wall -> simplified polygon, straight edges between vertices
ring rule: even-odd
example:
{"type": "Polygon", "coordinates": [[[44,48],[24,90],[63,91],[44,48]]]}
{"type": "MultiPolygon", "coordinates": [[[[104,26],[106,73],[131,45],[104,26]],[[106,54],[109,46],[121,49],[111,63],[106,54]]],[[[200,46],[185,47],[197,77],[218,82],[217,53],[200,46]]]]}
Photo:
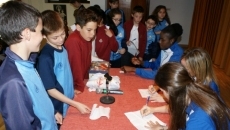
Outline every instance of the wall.
{"type": "Polygon", "coordinates": [[[102,8],[100,9],[106,10],[107,8],[107,0],[87,0],[90,1],[90,6],[92,6],[96,4],[100,6],[102,8]]]}
{"type": "Polygon", "coordinates": [[[173,23],[179,23],[182,25],[183,29],[182,39],[181,40],[179,44],[189,45],[188,44],[190,32],[190,28],[192,20],[193,12],[194,8],[195,0],[173,0],[173,2],[171,2],[168,0],[150,0],[150,5],[149,14],[153,14],[152,13],[156,6],[160,5],[164,5],[166,6],[168,10],[167,11],[169,15],[172,24],[173,23]]]}
{"type": "MultiPolygon", "coordinates": [[[[68,26],[70,26],[74,24],[75,23],[75,19],[74,18],[73,13],[75,9],[71,4],[67,3],[45,3],[45,0],[22,0],[22,1],[31,5],[38,9],[39,11],[43,11],[49,9],[53,10],[53,6],[54,4],[59,5],[66,5],[67,15],[68,26]]],[[[84,4],[83,4],[86,8],[90,6],[90,4],[88,3],[84,4]]]]}

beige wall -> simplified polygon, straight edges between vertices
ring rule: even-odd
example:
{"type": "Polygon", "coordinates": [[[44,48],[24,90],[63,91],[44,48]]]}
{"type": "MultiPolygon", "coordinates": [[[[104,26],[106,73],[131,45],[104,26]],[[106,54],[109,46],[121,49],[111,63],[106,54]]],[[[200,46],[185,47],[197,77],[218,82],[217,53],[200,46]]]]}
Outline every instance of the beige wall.
{"type": "MultiPolygon", "coordinates": [[[[68,26],[70,26],[75,23],[75,20],[73,16],[73,11],[74,13],[75,8],[68,3],[45,3],[45,0],[22,0],[22,1],[31,5],[38,9],[38,10],[42,12],[43,11],[49,9],[53,10],[53,6],[54,4],[61,5],[66,5],[67,12],[67,16],[68,26]]],[[[87,4],[83,4],[86,8],[90,6],[90,5],[88,2],[87,4]]]]}

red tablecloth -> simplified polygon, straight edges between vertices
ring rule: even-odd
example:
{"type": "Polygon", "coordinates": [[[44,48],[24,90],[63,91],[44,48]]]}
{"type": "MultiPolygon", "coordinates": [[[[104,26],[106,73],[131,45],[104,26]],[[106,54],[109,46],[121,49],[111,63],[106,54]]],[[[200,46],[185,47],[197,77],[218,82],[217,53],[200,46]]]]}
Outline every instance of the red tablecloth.
{"type": "MultiPolygon", "coordinates": [[[[149,80],[145,79],[139,77],[134,74],[120,74],[119,71],[121,69],[112,69],[114,68],[110,69],[110,75],[113,76],[119,76],[120,78],[121,83],[120,85],[120,89],[124,91],[124,95],[111,95],[115,97],[115,103],[108,105],[107,105],[100,103],[100,97],[104,95],[102,94],[97,94],[94,92],[89,92],[86,87],[85,90],[82,94],[75,96],[74,100],[78,101],[85,104],[89,107],[92,108],[93,104],[98,104],[98,106],[110,107],[111,108],[110,112],[110,116],[109,120],[107,117],[102,117],[96,120],[90,120],[89,118],[89,114],[83,115],[75,108],[70,106],[68,110],[66,118],[65,118],[62,127],[61,125],[61,130],[124,130],[122,129],[130,130],[134,130],[136,129],[131,123],[128,118],[123,113],[128,112],[140,110],[142,106],[146,104],[146,99],[142,98],[138,90],[139,89],[145,89],[151,84],[153,84],[153,80],[149,80]]],[[[159,119],[168,124],[169,122],[169,114],[154,113],[156,114],[153,114],[159,118],[159,119]]],[[[152,103],[152,102],[147,105],[152,106],[159,106],[164,104],[166,103],[152,103]]]]}

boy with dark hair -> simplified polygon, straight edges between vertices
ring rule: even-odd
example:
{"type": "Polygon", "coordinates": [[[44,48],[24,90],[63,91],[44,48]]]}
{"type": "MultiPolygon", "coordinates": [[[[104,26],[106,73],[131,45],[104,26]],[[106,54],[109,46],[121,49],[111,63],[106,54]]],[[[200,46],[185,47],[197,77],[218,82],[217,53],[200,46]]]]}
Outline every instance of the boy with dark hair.
{"type": "Polygon", "coordinates": [[[15,130],[21,129],[24,130],[30,130],[34,129],[38,130],[42,129],[47,130],[57,130],[56,122],[54,116],[54,109],[52,103],[49,98],[45,90],[42,82],[34,66],[36,56],[31,52],[38,52],[42,38],[42,24],[41,15],[38,10],[31,6],[23,2],[11,1],[5,3],[4,3],[0,9],[0,38],[8,44],[9,46],[6,51],[6,57],[0,69],[0,113],[1,113],[5,123],[6,129],[15,130]]]}
{"type": "Polygon", "coordinates": [[[157,39],[157,37],[154,31],[153,30],[156,26],[158,24],[158,20],[156,16],[152,15],[148,16],[145,22],[147,33],[147,41],[145,53],[143,59],[145,61],[151,61],[149,62],[155,61],[159,54],[161,49],[160,48],[159,43],[157,39]]]}
{"type": "Polygon", "coordinates": [[[125,22],[125,15],[123,10],[119,9],[119,0],[108,0],[110,8],[105,11],[106,15],[107,14],[112,10],[110,9],[114,9],[118,8],[120,11],[122,15],[122,17],[120,25],[123,27],[123,25],[125,22]]]}
{"type": "Polygon", "coordinates": [[[131,13],[132,19],[126,22],[125,21],[124,28],[127,42],[126,42],[128,49],[128,50],[125,54],[125,58],[128,63],[125,64],[128,65],[133,66],[131,59],[135,56],[137,57],[135,58],[143,59],[144,53],[146,48],[147,36],[146,28],[144,24],[142,23],[141,22],[142,19],[144,14],[144,10],[143,7],[139,6],[135,6],[132,11],[132,15],[131,13]]]}
{"type": "Polygon", "coordinates": [[[92,39],[95,37],[97,26],[97,17],[93,12],[93,11],[86,9],[82,9],[75,18],[76,20],[76,30],[72,33],[70,34],[65,43],[65,46],[67,50],[68,54],[69,61],[73,76],[75,93],[78,94],[84,91],[85,86],[84,81],[85,78],[88,78],[88,72],[90,68],[91,62],[92,39]]]}
{"type": "MultiPolygon", "coordinates": [[[[68,56],[66,49],[62,46],[64,42],[65,38],[65,34],[64,23],[62,19],[58,13],[54,11],[50,10],[47,10],[42,12],[43,30],[43,34],[46,39],[47,43],[43,48],[40,53],[37,63],[37,68],[45,87],[49,95],[54,106],[56,112],[58,112],[62,115],[60,124],[61,122],[62,124],[62,116],[64,119],[65,118],[69,105],[70,105],[78,109],[82,114],[89,113],[90,109],[82,103],[74,101],[73,98],[74,98],[73,79],[72,74],[69,63],[68,56]],[[57,24],[52,24],[55,23],[57,24]]],[[[60,128],[60,126],[58,123],[58,127],[60,128]]]]}

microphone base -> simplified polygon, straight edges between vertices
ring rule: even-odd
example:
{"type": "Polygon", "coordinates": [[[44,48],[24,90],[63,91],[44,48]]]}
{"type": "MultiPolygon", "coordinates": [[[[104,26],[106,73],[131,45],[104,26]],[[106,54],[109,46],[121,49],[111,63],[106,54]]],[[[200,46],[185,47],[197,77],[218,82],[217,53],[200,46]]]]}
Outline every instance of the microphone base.
{"type": "Polygon", "coordinates": [[[115,102],[115,98],[111,96],[107,95],[106,96],[102,96],[100,99],[100,102],[104,104],[111,104],[115,102]]]}

